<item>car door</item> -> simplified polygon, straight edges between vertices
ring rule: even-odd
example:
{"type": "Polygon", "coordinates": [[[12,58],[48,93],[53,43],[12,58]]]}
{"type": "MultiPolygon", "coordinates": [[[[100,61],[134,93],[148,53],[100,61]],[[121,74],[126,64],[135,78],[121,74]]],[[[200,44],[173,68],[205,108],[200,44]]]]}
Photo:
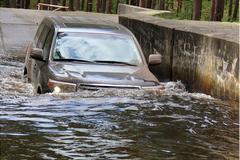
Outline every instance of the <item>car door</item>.
{"type": "Polygon", "coordinates": [[[43,56],[46,61],[45,60],[45,64],[42,65],[40,69],[39,67],[39,74],[40,74],[38,78],[40,84],[42,88],[42,92],[44,93],[47,92],[48,88],[47,85],[49,76],[48,73],[49,73],[48,68],[48,61],[51,50],[52,45],[53,43],[54,31],[54,27],[52,26],[48,33],[45,41],[43,47],[43,56]]]}
{"type": "MultiPolygon", "coordinates": [[[[31,59],[32,63],[31,65],[32,69],[31,67],[32,74],[31,72],[31,78],[35,89],[36,87],[37,89],[39,82],[39,78],[40,74],[39,72],[42,67],[43,67],[46,62],[44,61],[31,58],[32,60],[31,59]]],[[[50,30],[50,28],[47,24],[43,24],[43,29],[40,34],[39,37],[36,42],[36,48],[43,49],[44,45],[45,42],[48,34],[50,30]]]]}
{"type": "Polygon", "coordinates": [[[35,48],[40,35],[42,33],[44,26],[44,22],[42,22],[38,27],[36,34],[35,33],[34,39],[28,46],[26,52],[25,62],[24,75],[27,75],[28,81],[31,82],[32,78],[31,80],[32,76],[32,70],[30,69],[34,68],[32,66],[32,58],[30,56],[32,49],[35,48]]]}

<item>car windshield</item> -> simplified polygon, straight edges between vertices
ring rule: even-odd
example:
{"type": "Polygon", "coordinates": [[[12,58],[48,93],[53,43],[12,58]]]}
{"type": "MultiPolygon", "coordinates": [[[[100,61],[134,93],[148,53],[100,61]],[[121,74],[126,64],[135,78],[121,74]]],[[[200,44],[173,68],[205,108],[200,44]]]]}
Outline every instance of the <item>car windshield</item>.
{"type": "Polygon", "coordinates": [[[122,61],[122,64],[138,65],[142,64],[142,60],[138,49],[134,41],[131,37],[127,36],[123,36],[112,34],[104,34],[82,33],[69,33],[59,32],[57,35],[56,43],[53,55],[53,60],[81,60],[86,62],[88,61],[102,63],[112,63],[117,62],[120,64],[122,61]]]}

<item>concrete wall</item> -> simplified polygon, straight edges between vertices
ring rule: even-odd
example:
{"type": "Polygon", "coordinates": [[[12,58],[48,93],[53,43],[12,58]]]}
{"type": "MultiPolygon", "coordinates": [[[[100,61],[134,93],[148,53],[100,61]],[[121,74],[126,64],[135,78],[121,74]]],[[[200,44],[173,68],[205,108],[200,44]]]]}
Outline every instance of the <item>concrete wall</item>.
{"type": "Polygon", "coordinates": [[[135,12],[151,15],[153,15],[165,13],[171,13],[170,11],[164,10],[156,10],[145,8],[140,7],[131,5],[125,4],[120,3],[118,6],[118,13],[119,15],[124,14],[137,13],[135,12]]]}
{"type": "Polygon", "coordinates": [[[127,5],[123,4],[119,4],[118,7],[118,14],[126,14],[138,12],[147,11],[151,11],[151,9],[144,8],[140,7],[127,5]]]}
{"type": "Polygon", "coordinates": [[[235,24],[214,22],[180,21],[172,20],[167,20],[139,13],[130,14],[120,15],[119,22],[128,28],[134,33],[143,49],[146,58],[148,58],[149,54],[161,53],[163,56],[163,63],[151,70],[158,76],[160,80],[171,80],[175,81],[180,80],[184,83],[189,90],[195,92],[202,92],[213,96],[219,98],[227,100],[239,101],[239,25],[235,24]]]}

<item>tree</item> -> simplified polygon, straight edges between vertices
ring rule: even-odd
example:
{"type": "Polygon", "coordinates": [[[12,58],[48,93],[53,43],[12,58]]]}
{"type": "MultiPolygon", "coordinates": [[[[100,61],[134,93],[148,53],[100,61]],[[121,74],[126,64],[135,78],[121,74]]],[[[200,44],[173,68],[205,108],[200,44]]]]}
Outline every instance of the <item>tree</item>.
{"type": "Polygon", "coordinates": [[[56,0],[51,0],[51,4],[56,5],[58,4],[58,1],[56,0]]]}
{"type": "Polygon", "coordinates": [[[233,21],[236,20],[237,20],[237,16],[239,11],[239,0],[235,0],[235,5],[232,19],[233,21]]]}
{"type": "Polygon", "coordinates": [[[211,12],[212,10],[211,16],[211,20],[214,21],[221,21],[223,17],[224,9],[224,0],[213,0],[212,3],[212,8],[211,12]]]}
{"type": "Polygon", "coordinates": [[[106,9],[106,0],[102,0],[102,5],[101,9],[102,7],[102,12],[105,13],[106,9]]]}
{"type": "Polygon", "coordinates": [[[72,11],[74,10],[74,7],[73,0],[69,0],[69,10],[72,11]]]}
{"type": "Polygon", "coordinates": [[[101,0],[97,0],[96,3],[96,11],[99,12],[100,12],[102,3],[101,4],[102,1],[101,0]]]}
{"type": "Polygon", "coordinates": [[[106,9],[107,13],[113,13],[111,12],[112,4],[112,0],[106,0],[106,7],[107,11],[106,9]]]}
{"type": "Polygon", "coordinates": [[[141,7],[145,7],[145,0],[140,0],[139,3],[140,8],[141,7]]]}
{"type": "Polygon", "coordinates": [[[224,15],[224,7],[225,5],[224,0],[220,0],[219,7],[219,12],[220,16],[219,14],[221,21],[224,15]]]}
{"type": "Polygon", "coordinates": [[[194,9],[193,18],[191,19],[196,20],[200,20],[201,18],[201,14],[202,4],[202,0],[195,0],[194,3],[194,9]]]}
{"type": "Polygon", "coordinates": [[[16,8],[16,0],[9,0],[9,7],[12,8],[16,8]]]}
{"type": "Polygon", "coordinates": [[[154,9],[156,8],[156,0],[152,0],[151,8],[154,9]]]}
{"type": "Polygon", "coordinates": [[[152,4],[152,0],[147,0],[146,8],[147,6],[147,8],[151,8],[152,4]]]}
{"type": "Polygon", "coordinates": [[[81,10],[84,10],[85,2],[85,0],[81,0],[81,10]]]}
{"type": "Polygon", "coordinates": [[[160,10],[164,10],[165,8],[165,0],[160,0],[160,10]]]}
{"type": "Polygon", "coordinates": [[[214,19],[215,5],[216,7],[215,3],[216,5],[216,0],[212,0],[211,13],[211,21],[215,20],[214,19]]]}
{"type": "Polygon", "coordinates": [[[76,10],[80,10],[80,0],[76,0],[76,10]]]}
{"type": "Polygon", "coordinates": [[[92,10],[92,0],[87,0],[87,12],[91,12],[92,10]]]}
{"type": "Polygon", "coordinates": [[[232,17],[232,10],[233,0],[229,0],[229,4],[228,17],[228,21],[231,21],[232,17]]]}
{"type": "Polygon", "coordinates": [[[182,7],[182,0],[177,0],[177,16],[180,11],[181,11],[182,7]]]}
{"type": "Polygon", "coordinates": [[[118,10],[119,0],[116,0],[116,8],[115,13],[118,13],[118,10]]]}

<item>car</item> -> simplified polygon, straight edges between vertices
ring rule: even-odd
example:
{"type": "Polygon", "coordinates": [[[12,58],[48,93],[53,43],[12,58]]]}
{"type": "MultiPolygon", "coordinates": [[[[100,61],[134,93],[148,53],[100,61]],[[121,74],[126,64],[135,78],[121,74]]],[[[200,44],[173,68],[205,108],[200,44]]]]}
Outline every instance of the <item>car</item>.
{"type": "Polygon", "coordinates": [[[101,22],[96,19],[90,19],[84,20],[78,17],[56,16],[52,16],[50,17],[45,17],[39,25],[34,39],[27,48],[24,69],[24,76],[28,82],[32,83],[35,92],[40,94],[50,92],[75,92],[84,89],[113,88],[126,88],[139,89],[155,87],[160,85],[160,83],[156,77],[151,73],[148,67],[150,65],[156,65],[161,63],[161,54],[150,54],[148,64],[145,58],[140,46],[133,34],[126,28],[120,24],[106,21],[101,22]]]}

